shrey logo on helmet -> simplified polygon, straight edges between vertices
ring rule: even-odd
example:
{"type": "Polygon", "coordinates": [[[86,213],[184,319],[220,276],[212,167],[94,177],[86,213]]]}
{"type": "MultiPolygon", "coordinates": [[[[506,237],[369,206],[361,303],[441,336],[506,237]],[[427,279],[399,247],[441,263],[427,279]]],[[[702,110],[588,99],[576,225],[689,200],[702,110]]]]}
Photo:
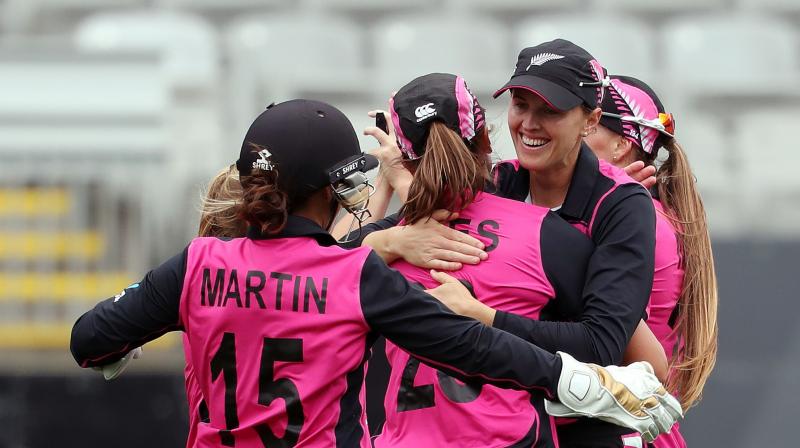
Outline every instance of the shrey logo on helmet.
{"type": "Polygon", "coordinates": [[[427,104],[420,106],[415,109],[415,115],[417,118],[417,122],[420,122],[432,116],[436,115],[436,109],[433,108],[434,103],[427,103],[427,104]]]}
{"type": "Polygon", "coordinates": [[[271,171],[273,168],[273,162],[267,159],[271,157],[271,153],[267,149],[263,149],[258,153],[259,159],[254,161],[252,165],[253,169],[260,169],[266,171],[271,171]]]}

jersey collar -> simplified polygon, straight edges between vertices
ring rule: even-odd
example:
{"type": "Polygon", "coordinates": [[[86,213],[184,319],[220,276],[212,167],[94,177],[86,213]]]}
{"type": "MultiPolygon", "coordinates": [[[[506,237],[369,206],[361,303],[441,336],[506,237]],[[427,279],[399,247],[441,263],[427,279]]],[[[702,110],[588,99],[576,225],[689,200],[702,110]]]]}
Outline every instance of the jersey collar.
{"type": "Polygon", "coordinates": [[[256,240],[285,238],[302,237],[313,237],[321,246],[330,246],[338,244],[335,238],[316,223],[306,218],[294,215],[289,215],[285,226],[279,233],[266,235],[261,233],[260,230],[252,226],[248,228],[247,237],[256,240]]]}
{"type": "Polygon", "coordinates": [[[586,143],[581,143],[575,169],[573,173],[565,200],[559,212],[561,216],[567,218],[582,219],[586,214],[592,196],[599,171],[599,164],[598,159],[586,143]]]}

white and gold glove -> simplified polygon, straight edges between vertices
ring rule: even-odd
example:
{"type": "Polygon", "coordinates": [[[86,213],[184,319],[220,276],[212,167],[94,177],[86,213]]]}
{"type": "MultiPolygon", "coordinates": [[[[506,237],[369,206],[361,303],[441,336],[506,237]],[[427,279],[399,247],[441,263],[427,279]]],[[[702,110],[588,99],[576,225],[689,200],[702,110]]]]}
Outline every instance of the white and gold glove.
{"type": "Polygon", "coordinates": [[[558,352],[563,365],[559,380],[557,393],[560,403],[545,400],[545,408],[550,415],[561,417],[593,417],[638,431],[649,442],[662,433],[668,432],[677,420],[683,416],[680,403],[666,391],[654,374],[651,365],[646,362],[637,362],[625,367],[613,366],[602,367],[577,361],[567,353],[558,352]]]}
{"type": "Polygon", "coordinates": [[[113,363],[101,366],[94,367],[95,370],[102,371],[105,380],[110,381],[115,379],[120,375],[121,375],[131,361],[140,357],[142,352],[142,347],[137,347],[129,352],[121,359],[113,363]]]}

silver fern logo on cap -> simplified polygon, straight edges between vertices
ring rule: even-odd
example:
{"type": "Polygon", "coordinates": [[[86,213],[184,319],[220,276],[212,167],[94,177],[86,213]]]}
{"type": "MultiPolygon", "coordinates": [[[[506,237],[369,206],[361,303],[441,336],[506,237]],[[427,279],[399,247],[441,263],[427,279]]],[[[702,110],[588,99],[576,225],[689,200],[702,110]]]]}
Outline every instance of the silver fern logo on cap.
{"type": "Polygon", "coordinates": [[[564,56],[559,55],[551,53],[541,53],[532,57],[530,63],[526,69],[527,72],[533,65],[540,66],[550,61],[564,58],[564,56]]]}

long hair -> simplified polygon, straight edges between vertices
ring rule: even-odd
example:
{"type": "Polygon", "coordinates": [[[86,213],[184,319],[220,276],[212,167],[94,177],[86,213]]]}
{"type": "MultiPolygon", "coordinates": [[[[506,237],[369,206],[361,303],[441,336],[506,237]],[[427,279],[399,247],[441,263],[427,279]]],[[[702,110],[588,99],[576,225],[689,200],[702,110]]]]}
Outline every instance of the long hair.
{"type": "MultiPolygon", "coordinates": [[[[701,398],[704,386],[715,365],[718,346],[718,328],[717,319],[718,291],[712,249],[705,210],[690,165],[683,149],[673,137],[662,143],[669,156],[659,167],[656,175],[658,195],[667,215],[677,233],[681,255],[681,262],[684,273],[683,285],[677,305],[676,330],[679,336],[679,352],[672,358],[667,383],[668,390],[679,394],[683,409],[687,410],[701,398]]],[[[639,158],[649,164],[654,163],[658,150],[649,155],[637,147],[639,158]]]]}
{"type": "MultiPolygon", "coordinates": [[[[289,213],[290,199],[287,194],[278,184],[280,174],[278,168],[274,166],[269,170],[258,170],[247,176],[240,176],[240,181],[243,188],[241,205],[238,209],[237,217],[259,230],[263,234],[274,234],[280,232],[286,225],[289,213]]],[[[252,143],[253,151],[259,151],[265,149],[252,143]]]]}
{"type": "Polygon", "coordinates": [[[220,170],[215,177],[210,181],[203,197],[200,209],[201,213],[198,236],[213,237],[225,237],[234,238],[244,236],[246,229],[246,223],[238,217],[238,208],[241,202],[242,194],[242,189],[239,179],[239,175],[235,165],[220,170]]]}
{"type": "Polygon", "coordinates": [[[446,209],[452,212],[458,211],[468,206],[479,192],[483,190],[490,178],[489,158],[485,155],[489,146],[489,142],[485,127],[480,130],[469,146],[458,134],[441,122],[435,121],[430,126],[424,154],[418,162],[408,194],[408,198],[400,212],[405,221],[412,224],[428,217],[437,209],[446,209]]]}

